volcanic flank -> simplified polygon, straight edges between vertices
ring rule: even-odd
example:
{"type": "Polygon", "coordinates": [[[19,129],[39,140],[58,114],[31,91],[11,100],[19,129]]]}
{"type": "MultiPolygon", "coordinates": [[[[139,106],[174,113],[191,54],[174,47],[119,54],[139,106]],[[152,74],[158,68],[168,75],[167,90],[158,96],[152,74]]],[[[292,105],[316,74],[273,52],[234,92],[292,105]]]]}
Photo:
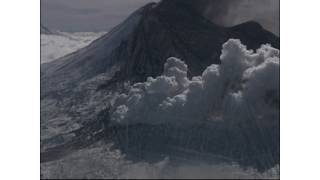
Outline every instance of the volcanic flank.
{"type": "MultiPolygon", "coordinates": [[[[41,162],[57,159],[72,151],[85,147],[105,137],[106,132],[108,137],[123,143],[125,127],[109,127],[109,110],[115,100],[116,95],[125,92],[127,86],[137,82],[146,81],[148,77],[156,77],[162,74],[166,60],[170,57],[180,58],[188,67],[188,77],[200,76],[206,68],[212,64],[221,64],[220,58],[222,45],[230,39],[239,39],[247,48],[256,50],[263,44],[269,44],[273,47],[279,49],[279,38],[264,29],[257,22],[249,22],[228,28],[216,25],[201,16],[191,4],[176,0],[168,0],[157,3],[151,3],[134,12],[130,17],[107,34],[92,43],[88,46],[76,52],[49,63],[41,65],[41,162]]],[[[205,151],[209,153],[213,152],[222,155],[229,155],[244,164],[249,164],[261,169],[269,168],[279,162],[279,149],[278,144],[279,140],[277,128],[255,137],[250,143],[258,142],[263,138],[270,138],[266,141],[270,146],[260,145],[255,146],[246,153],[238,151],[237,147],[244,141],[248,142],[247,137],[241,137],[237,135],[249,136],[249,132],[242,134],[239,129],[234,132],[222,125],[214,126],[216,135],[211,135],[212,129],[200,126],[185,133],[190,133],[189,141],[197,142],[202,137],[213,136],[213,141],[227,136],[233,146],[224,144],[222,148],[210,146],[205,151]],[[249,154],[260,152],[267,147],[273,149],[269,158],[246,159],[249,154]],[[201,132],[202,134],[192,137],[193,132],[201,132]],[[220,153],[229,149],[227,153],[220,153]]],[[[139,141],[139,147],[147,147],[142,139],[145,134],[155,133],[155,135],[160,135],[164,132],[174,132],[173,136],[180,138],[179,129],[165,126],[156,127],[148,125],[134,125],[129,131],[132,137],[139,141]]],[[[176,140],[168,133],[165,138],[151,139],[154,141],[158,140],[164,146],[168,146],[167,138],[171,139],[173,143],[177,144],[176,140]]],[[[260,132],[254,126],[250,126],[247,130],[251,131],[250,135],[260,132]]],[[[195,144],[188,146],[180,142],[180,146],[198,150],[195,144]]],[[[147,148],[142,150],[153,151],[147,148]]],[[[167,148],[164,152],[169,152],[167,148]]]]}

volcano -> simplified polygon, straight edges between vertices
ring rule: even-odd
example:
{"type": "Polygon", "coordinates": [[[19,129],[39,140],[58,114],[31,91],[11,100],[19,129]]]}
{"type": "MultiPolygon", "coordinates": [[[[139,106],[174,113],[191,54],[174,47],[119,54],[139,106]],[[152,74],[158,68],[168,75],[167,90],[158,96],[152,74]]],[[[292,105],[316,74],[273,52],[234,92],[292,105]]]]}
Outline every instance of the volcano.
{"type": "MultiPolygon", "coordinates": [[[[83,49],[51,62],[41,65],[41,161],[45,162],[57,159],[74,150],[85,147],[105,137],[105,129],[108,125],[108,110],[114,99],[114,94],[123,92],[126,85],[144,81],[149,77],[159,76],[163,72],[166,59],[170,57],[176,57],[182,59],[189,66],[188,77],[199,76],[210,64],[220,64],[221,46],[231,38],[238,39],[250,49],[257,49],[263,44],[269,44],[278,49],[280,48],[280,38],[266,30],[256,22],[248,22],[232,27],[222,27],[215,24],[206,19],[187,3],[179,3],[179,1],[163,1],[159,3],[150,3],[139,9],[128,17],[125,21],[117,26],[111,31],[83,49]]],[[[276,149],[272,153],[271,161],[266,168],[279,163],[278,152],[278,133],[267,133],[272,138],[267,142],[276,149]]],[[[130,131],[137,140],[142,136],[136,137],[133,129],[139,129],[139,133],[150,134],[146,137],[151,138],[150,131],[151,127],[142,126],[138,127],[134,126],[130,131]]],[[[113,128],[110,137],[123,141],[124,128],[113,128]]],[[[216,132],[224,131],[218,135],[222,137],[238,136],[239,132],[232,132],[224,127],[216,128],[216,132]]],[[[210,129],[203,127],[202,135],[190,138],[194,141],[198,141],[203,136],[210,134],[210,129]]],[[[222,148],[207,149],[215,152],[224,151],[230,147],[226,145],[222,148]]],[[[170,129],[171,127],[161,127],[153,131],[157,134],[161,134],[163,129],[170,129]]],[[[230,143],[239,145],[240,140],[231,138],[230,143]]],[[[259,166],[260,162],[244,161],[259,166]]],[[[237,158],[242,152],[231,152],[230,154],[238,154],[237,158]]],[[[258,132],[253,127],[252,132],[258,132]]],[[[197,126],[195,131],[201,130],[197,126]]],[[[176,140],[171,141],[176,144],[176,140]]],[[[262,164],[266,164],[265,160],[262,164]]]]}
{"type": "MultiPolygon", "coordinates": [[[[59,88],[65,89],[73,87],[80,82],[88,80],[97,76],[103,73],[109,73],[112,68],[117,64],[120,68],[113,77],[113,81],[133,81],[131,82],[143,81],[150,76],[154,77],[160,75],[163,70],[163,65],[166,59],[170,57],[175,57],[183,59],[190,68],[190,76],[200,75],[205,68],[211,64],[219,64],[219,58],[222,44],[231,38],[239,39],[250,49],[257,49],[263,44],[270,44],[274,47],[279,49],[280,46],[278,37],[262,28],[257,22],[247,22],[230,28],[220,27],[205,19],[187,4],[181,4],[175,1],[165,1],[158,4],[151,3],[138,10],[122,23],[116,27],[110,32],[87,47],[75,53],[71,54],[52,63],[41,66],[42,78],[42,96],[46,96],[51,91],[55,91],[59,88]],[[49,85],[54,83],[54,87],[49,85]]],[[[106,82],[105,88],[110,83],[106,82]]]]}

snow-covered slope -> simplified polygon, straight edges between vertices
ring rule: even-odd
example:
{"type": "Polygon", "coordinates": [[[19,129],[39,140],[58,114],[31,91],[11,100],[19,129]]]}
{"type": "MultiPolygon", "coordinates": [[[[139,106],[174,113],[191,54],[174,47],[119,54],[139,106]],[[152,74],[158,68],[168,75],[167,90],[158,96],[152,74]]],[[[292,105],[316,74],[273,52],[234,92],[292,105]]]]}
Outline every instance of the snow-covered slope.
{"type": "Polygon", "coordinates": [[[121,52],[126,50],[123,45],[132,35],[142,15],[144,7],[133,14],[126,20],[105,35],[95,41],[88,46],[74,53],[68,55],[50,63],[44,64],[41,67],[42,90],[41,95],[43,95],[53,91],[64,89],[70,89],[80,82],[94,77],[100,74],[109,72],[115,64],[118,64],[126,60],[120,56],[126,56],[126,54],[121,52]]]}
{"type": "Polygon", "coordinates": [[[41,126],[42,124],[41,138],[42,148],[47,148],[68,142],[72,136],[72,131],[80,129],[87,123],[96,122],[97,117],[100,112],[108,107],[108,103],[113,99],[113,94],[116,93],[117,89],[113,92],[106,90],[97,91],[98,87],[111,80],[115,72],[119,70],[120,64],[126,60],[121,58],[121,55],[118,51],[123,51],[123,42],[132,35],[140,19],[145,8],[142,8],[131,15],[128,19],[118,26],[86,47],[76,52],[51,62],[42,64],[41,67],[41,126]]]}

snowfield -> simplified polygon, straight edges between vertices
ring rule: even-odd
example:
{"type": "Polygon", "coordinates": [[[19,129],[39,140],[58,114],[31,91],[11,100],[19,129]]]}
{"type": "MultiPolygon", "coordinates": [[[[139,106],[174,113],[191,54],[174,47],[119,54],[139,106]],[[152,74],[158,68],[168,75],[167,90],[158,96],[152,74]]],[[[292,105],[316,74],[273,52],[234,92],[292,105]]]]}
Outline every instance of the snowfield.
{"type": "Polygon", "coordinates": [[[72,33],[62,32],[58,32],[60,33],[52,34],[41,34],[41,63],[45,63],[50,62],[56,59],[73,52],[88,45],[89,44],[93,41],[102,36],[106,32],[78,32],[72,33]]]}

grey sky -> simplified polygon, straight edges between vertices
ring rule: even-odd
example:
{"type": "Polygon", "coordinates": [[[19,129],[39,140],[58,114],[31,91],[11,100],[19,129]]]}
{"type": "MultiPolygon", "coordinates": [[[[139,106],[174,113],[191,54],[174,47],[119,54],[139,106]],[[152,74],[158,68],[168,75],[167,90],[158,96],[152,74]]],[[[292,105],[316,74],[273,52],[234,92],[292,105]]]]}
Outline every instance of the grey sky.
{"type": "Polygon", "coordinates": [[[109,31],[113,27],[118,24],[123,20],[131,13],[143,5],[149,2],[155,1],[157,0],[41,0],[41,23],[51,29],[66,31],[109,31]]]}

